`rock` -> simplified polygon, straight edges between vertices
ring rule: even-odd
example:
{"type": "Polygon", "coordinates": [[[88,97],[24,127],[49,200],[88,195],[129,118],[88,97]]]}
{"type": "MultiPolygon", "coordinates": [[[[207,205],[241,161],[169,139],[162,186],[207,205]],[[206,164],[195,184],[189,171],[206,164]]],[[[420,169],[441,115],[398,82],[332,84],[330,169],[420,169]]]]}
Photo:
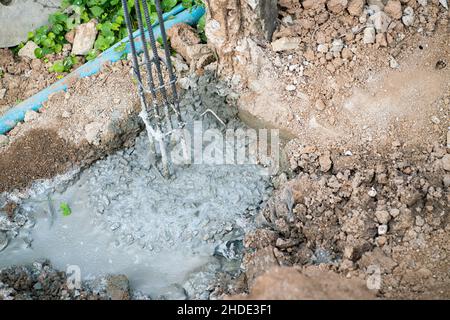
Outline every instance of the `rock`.
{"type": "Polygon", "coordinates": [[[386,35],[383,33],[378,33],[376,36],[376,44],[380,47],[387,47],[388,43],[387,45],[386,35]]]}
{"type": "Polygon", "coordinates": [[[367,0],[367,5],[370,6],[376,6],[381,10],[383,9],[385,4],[388,1],[386,0],[367,0]]]}
{"type": "Polygon", "coordinates": [[[400,66],[394,57],[391,57],[390,60],[389,65],[390,63],[390,67],[394,69],[398,69],[400,66]]]}
{"type": "Polygon", "coordinates": [[[376,32],[374,27],[373,27],[370,26],[365,28],[363,36],[363,43],[366,44],[372,44],[375,42],[376,38],[376,32]]]}
{"type": "Polygon", "coordinates": [[[328,152],[327,152],[323,154],[319,157],[320,170],[323,172],[326,172],[330,170],[332,165],[332,161],[330,157],[330,153],[328,152]]]}
{"type": "Polygon", "coordinates": [[[449,8],[447,0],[439,0],[439,2],[445,9],[449,10],[449,8]]]}
{"type": "Polygon", "coordinates": [[[368,195],[373,198],[377,196],[377,192],[373,187],[368,191],[368,195]]]}
{"type": "Polygon", "coordinates": [[[402,18],[402,8],[401,4],[399,0],[389,0],[385,6],[384,8],[384,12],[385,12],[392,18],[396,20],[402,18]]]}
{"type": "Polygon", "coordinates": [[[317,51],[321,53],[327,53],[328,51],[328,45],[326,44],[319,44],[317,48],[317,51]]]}
{"type": "Polygon", "coordinates": [[[381,272],[391,273],[393,269],[398,265],[393,259],[389,257],[384,253],[382,249],[378,248],[374,248],[373,252],[366,252],[358,262],[360,267],[367,268],[371,266],[375,266],[379,267],[381,272]]]}
{"type": "Polygon", "coordinates": [[[347,9],[349,13],[353,16],[355,16],[359,17],[362,13],[364,6],[365,1],[363,0],[350,0],[349,4],[347,9]]]}
{"type": "Polygon", "coordinates": [[[450,154],[446,154],[442,159],[442,166],[445,171],[450,171],[450,154]]]}
{"type": "Polygon", "coordinates": [[[420,227],[424,226],[425,222],[425,220],[420,216],[416,216],[415,224],[420,227]]]}
{"type": "Polygon", "coordinates": [[[66,32],[65,39],[71,44],[73,44],[75,36],[76,30],[75,28],[71,30],[67,33],[66,32]]]}
{"type": "Polygon", "coordinates": [[[410,26],[414,23],[415,17],[414,13],[414,9],[408,6],[408,7],[405,8],[403,14],[402,21],[405,26],[410,26]]]}
{"type": "Polygon", "coordinates": [[[287,85],[286,88],[286,90],[292,92],[290,91],[295,91],[296,90],[296,86],[291,84],[292,85],[287,85]]]}
{"type": "Polygon", "coordinates": [[[1,100],[5,97],[6,93],[6,89],[4,88],[2,89],[0,89],[0,100],[1,100]]]}
{"type": "Polygon", "coordinates": [[[113,276],[109,276],[107,279],[106,292],[108,296],[109,296],[111,300],[129,300],[130,298],[129,280],[128,279],[125,275],[115,275],[113,276]]]}
{"type": "Polygon", "coordinates": [[[342,39],[335,39],[332,43],[332,45],[330,51],[334,53],[339,53],[343,50],[344,46],[344,43],[342,39]]]}
{"type": "Polygon", "coordinates": [[[272,47],[273,51],[278,52],[298,49],[299,46],[301,42],[301,38],[297,37],[283,37],[272,42],[272,47]]]}
{"type": "Polygon", "coordinates": [[[7,145],[9,142],[9,137],[5,135],[0,135],[0,148],[7,145]]]}
{"type": "Polygon", "coordinates": [[[39,115],[36,111],[32,110],[30,110],[26,112],[24,117],[24,121],[26,122],[30,122],[38,118],[39,116],[39,115]]]}
{"type": "Polygon", "coordinates": [[[381,224],[383,225],[379,225],[378,228],[378,235],[384,235],[386,234],[388,230],[388,226],[385,224],[381,224]]]}
{"type": "Polygon", "coordinates": [[[178,53],[190,64],[192,59],[192,55],[187,53],[190,46],[196,45],[201,43],[201,41],[196,30],[192,27],[184,23],[178,23],[168,30],[167,32],[172,48],[178,53]]]}
{"type": "Polygon", "coordinates": [[[347,0],[328,0],[326,5],[328,10],[335,14],[338,14],[342,12],[347,8],[348,2],[347,0]]]}
{"type": "Polygon", "coordinates": [[[103,127],[103,124],[100,122],[91,122],[85,126],[85,137],[88,142],[95,145],[99,143],[99,137],[103,127]]]}
{"type": "Polygon", "coordinates": [[[35,49],[40,48],[32,41],[28,41],[25,45],[25,46],[20,49],[18,53],[19,56],[22,57],[26,57],[32,59],[36,59],[35,52],[34,54],[35,49]]]}
{"type": "Polygon", "coordinates": [[[210,47],[206,44],[195,44],[197,45],[188,46],[186,49],[186,57],[184,57],[189,64],[192,71],[203,68],[209,64],[215,61],[215,57],[210,47]]]}
{"type": "Polygon", "coordinates": [[[322,99],[318,99],[315,103],[315,108],[320,111],[323,111],[326,107],[326,106],[322,99]]]}
{"type": "Polygon", "coordinates": [[[375,299],[375,294],[367,289],[363,280],[359,279],[347,279],[332,271],[322,269],[315,266],[306,268],[300,271],[292,267],[279,267],[266,270],[266,274],[258,277],[248,296],[233,296],[232,299],[265,300],[292,300],[345,299],[375,299]]]}
{"type": "Polygon", "coordinates": [[[97,22],[96,20],[92,20],[86,23],[79,25],[76,29],[72,50],[72,54],[77,55],[87,55],[89,51],[93,48],[96,37],[98,32],[96,28],[97,22]]]}
{"type": "MultiPolygon", "coordinates": [[[[443,178],[443,183],[445,187],[449,187],[450,185],[450,174],[445,174],[443,178]]],[[[0,145],[1,147],[1,143],[0,141],[0,145]]],[[[1,142],[1,138],[0,140],[1,142]]]]}
{"type": "Polygon", "coordinates": [[[341,55],[342,55],[342,58],[348,61],[351,61],[353,58],[353,52],[348,48],[343,48],[341,55]]]}
{"type": "Polygon", "coordinates": [[[375,212],[375,215],[379,223],[387,225],[391,218],[391,217],[388,211],[382,210],[375,212]]]}
{"type": "Polygon", "coordinates": [[[384,12],[380,11],[375,13],[369,18],[369,22],[372,23],[377,33],[385,33],[387,30],[391,22],[391,18],[384,12]]]}

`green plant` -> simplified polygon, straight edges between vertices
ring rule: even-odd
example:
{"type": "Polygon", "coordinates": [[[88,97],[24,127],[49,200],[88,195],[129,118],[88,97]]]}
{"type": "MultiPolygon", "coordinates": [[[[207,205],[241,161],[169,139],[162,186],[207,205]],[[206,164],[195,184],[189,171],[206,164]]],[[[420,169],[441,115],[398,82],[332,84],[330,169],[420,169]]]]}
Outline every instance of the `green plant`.
{"type": "Polygon", "coordinates": [[[75,56],[71,55],[61,60],[59,60],[54,63],[49,69],[49,71],[58,73],[69,72],[72,68],[78,61],[78,60],[75,56]]]}
{"type": "MultiPolygon", "coordinates": [[[[43,58],[50,54],[57,54],[62,51],[64,44],[68,43],[65,35],[79,25],[94,19],[98,22],[96,27],[98,31],[98,35],[93,48],[86,56],[86,60],[92,60],[119,41],[127,36],[127,31],[125,23],[124,14],[120,0],[62,0],[60,10],[50,15],[48,20],[49,24],[28,33],[28,40],[34,41],[39,47],[34,51],[37,58],[43,58]]],[[[186,8],[191,8],[195,6],[204,6],[203,0],[162,0],[161,5],[164,12],[168,12],[180,3],[186,8]]],[[[50,69],[55,72],[67,72],[76,63],[71,63],[72,59],[66,60],[67,58],[62,61],[57,61],[50,69]]],[[[148,4],[150,12],[150,18],[152,25],[157,19],[156,8],[153,0],[146,0],[148,4]]],[[[128,5],[131,16],[134,29],[138,28],[134,7],[134,0],[127,0],[128,5]]],[[[23,44],[13,49],[17,52],[23,44]]],[[[116,49],[119,51],[123,48],[120,46],[116,49]]]]}
{"type": "Polygon", "coordinates": [[[60,204],[60,208],[62,215],[66,217],[71,215],[72,212],[71,209],[67,203],[63,202],[60,204]]]}

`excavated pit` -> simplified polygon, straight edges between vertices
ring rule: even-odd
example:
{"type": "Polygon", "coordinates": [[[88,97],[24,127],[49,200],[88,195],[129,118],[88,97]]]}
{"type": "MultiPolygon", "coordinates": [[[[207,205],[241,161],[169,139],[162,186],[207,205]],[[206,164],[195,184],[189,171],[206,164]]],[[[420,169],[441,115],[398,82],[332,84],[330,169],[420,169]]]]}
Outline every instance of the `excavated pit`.
{"type": "MultiPolygon", "coordinates": [[[[242,164],[216,165],[205,163],[186,166],[175,166],[175,172],[169,180],[162,177],[157,170],[146,133],[142,132],[133,146],[114,153],[81,171],[73,171],[52,179],[34,183],[28,192],[29,196],[22,199],[12,222],[3,215],[0,224],[7,237],[8,245],[0,254],[0,268],[16,265],[28,264],[40,259],[49,259],[55,268],[64,271],[68,268],[79,267],[83,281],[98,278],[108,274],[123,274],[127,276],[133,291],[155,298],[194,299],[208,299],[219,272],[239,273],[243,235],[254,227],[258,209],[268,199],[272,189],[270,177],[262,167],[254,164],[242,164]],[[60,208],[61,203],[70,206],[70,215],[64,216],[60,208]]],[[[236,110],[225,102],[225,98],[219,95],[220,89],[206,77],[191,81],[191,90],[187,90],[183,96],[181,106],[187,120],[189,132],[193,133],[194,120],[200,120],[203,131],[211,129],[224,133],[226,129],[246,128],[236,117],[236,110]],[[225,121],[226,127],[211,113],[201,114],[209,108],[225,121]]],[[[220,153],[223,146],[221,141],[215,139],[203,143],[203,149],[214,150],[220,153]]],[[[236,139],[236,145],[246,145],[253,143],[244,137],[236,139]]],[[[5,195],[0,201],[19,198],[17,192],[5,195]]]]}

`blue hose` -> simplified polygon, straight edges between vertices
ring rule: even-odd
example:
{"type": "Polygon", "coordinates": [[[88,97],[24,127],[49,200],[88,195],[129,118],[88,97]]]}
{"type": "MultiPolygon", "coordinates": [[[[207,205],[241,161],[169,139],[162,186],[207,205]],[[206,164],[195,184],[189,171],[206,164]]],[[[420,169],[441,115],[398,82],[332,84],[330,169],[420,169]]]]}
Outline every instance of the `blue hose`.
{"type": "MultiPolygon", "coordinates": [[[[78,79],[90,76],[99,72],[104,64],[108,62],[115,62],[119,60],[125,52],[127,55],[130,51],[130,46],[128,37],[122,40],[104,52],[95,59],[86,63],[63,78],[24,101],[8,110],[4,115],[0,117],[0,134],[4,134],[13,129],[18,122],[23,121],[26,112],[30,110],[36,111],[40,109],[43,103],[48,100],[49,95],[58,92],[67,90],[69,84],[78,79]],[[122,45],[124,42],[126,45],[124,50],[116,50],[116,48],[122,45]]],[[[191,25],[196,25],[200,18],[204,15],[205,11],[204,7],[195,7],[191,9],[185,9],[182,5],[178,5],[174,9],[163,16],[167,30],[177,23],[185,23],[191,25]]],[[[141,53],[143,46],[139,36],[139,30],[133,34],[136,50],[141,53]]],[[[160,35],[159,22],[155,22],[152,26],[156,40],[160,35]]]]}

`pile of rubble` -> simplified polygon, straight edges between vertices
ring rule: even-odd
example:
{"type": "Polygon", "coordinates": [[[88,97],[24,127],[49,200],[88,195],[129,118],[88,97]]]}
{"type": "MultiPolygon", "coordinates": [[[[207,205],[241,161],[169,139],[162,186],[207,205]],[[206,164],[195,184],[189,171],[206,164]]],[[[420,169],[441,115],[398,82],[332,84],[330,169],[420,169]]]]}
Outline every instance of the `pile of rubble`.
{"type": "Polygon", "coordinates": [[[377,157],[370,150],[355,155],[348,151],[320,151],[312,146],[306,146],[293,142],[289,158],[293,176],[291,180],[284,174],[280,176],[280,187],[263,212],[265,227],[246,237],[245,245],[248,250],[244,263],[250,284],[265,270],[276,265],[289,266],[325,265],[330,269],[343,274],[348,278],[357,278],[369,281],[375,272],[379,279],[378,294],[384,298],[450,298],[449,268],[450,248],[448,238],[450,227],[449,213],[450,209],[450,154],[444,146],[437,144],[420,153],[407,151],[394,142],[390,151],[377,157]]]}
{"type": "MultiPolygon", "coordinates": [[[[301,50],[306,61],[318,65],[324,65],[331,60],[335,69],[344,63],[352,61],[356,47],[360,44],[370,45],[375,49],[381,47],[394,46],[405,38],[406,32],[414,30],[420,33],[430,33],[435,30],[439,15],[448,16],[448,10],[447,1],[407,0],[327,0],[306,0],[301,2],[292,0],[282,0],[279,5],[284,9],[280,13],[282,17],[281,24],[273,36],[272,49],[277,52],[295,50],[301,50]]],[[[328,70],[334,70],[329,65],[328,70]]]]}

